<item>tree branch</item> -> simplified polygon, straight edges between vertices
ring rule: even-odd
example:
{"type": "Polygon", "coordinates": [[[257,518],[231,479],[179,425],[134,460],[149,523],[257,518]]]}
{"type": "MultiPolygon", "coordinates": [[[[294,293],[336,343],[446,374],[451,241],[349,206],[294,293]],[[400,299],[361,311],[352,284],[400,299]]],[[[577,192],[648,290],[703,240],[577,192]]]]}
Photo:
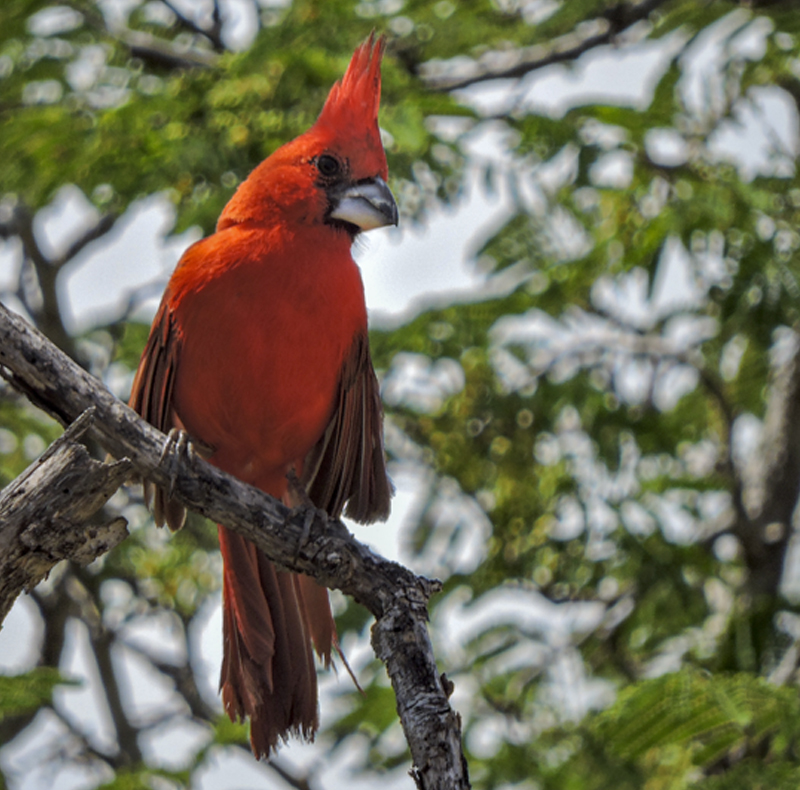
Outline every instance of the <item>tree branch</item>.
{"type": "Polygon", "coordinates": [[[57,279],[62,268],[92,242],[106,234],[115,224],[117,217],[112,214],[103,215],[96,224],[70,245],[63,255],[53,259],[48,258],[39,245],[33,226],[34,216],[24,203],[17,202],[0,222],[0,238],[7,239],[17,235],[22,245],[24,260],[33,270],[42,304],[37,304],[38,298],[31,299],[25,289],[23,268],[17,295],[48,337],[52,338],[57,345],[74,356],[74,341],[65,328],[58,302],[57,279]]]}
{"type": "Polygon", "coordinates": [[[118,764],[133,766],[143,762],[143,756],[138,743],[139,728],[132,724],[126,713],[122,700],[122,696],[116,670],[113,663],[111,652],[115,637],[112,632],[104,628],[101,624],[98,628],[90,629],[90,642],[97,664],[116,733],[119,750],[118,764]]]}
{"type": "Polygon", "coordinates": [[[171,0],[161,0],[162,4],[168,8],[175,16],[180,26],[193,33],[198,34],[208,39],[216,52],[221,53],[225,51],[225,46],[221,38],[222,22],[222,14],[217,0],[214,0],[214,5],[212,19],[212,27],[208,29],[201,27],[177,8],[171,0]]]}
{"type": "MultiPolygon", "coordinates": [[[[195,721],[212,726],[222,713],[204,700],[197,685],[190,658],[184,663],[178,665],[159,660],[142,647],[130,641],[120,639],[119,643],[149,663],[154,669],[172,680],[177,692],[188,705],[190,714],[195,721]]],[[[265,768],[274,772],[287,784],[298,790],[315,790],[309,775],[295,774],[273,756],[263,764],[265,768]]],[[[248,754],[252,754],[249,745],[242,743],[235,746],[248,754]]],[[[182,616],[181,619],[185,635],[188,623],[182,616]]],[[[176,716],[175,711],[165,714],[165,720],[176,716]]],[[[148,722],[148,727],[156,726],[157,722],[148,722]]]]}
{"type": "Polygon", "coordinates": [[[143,420],[21,318],[0,305],[0,367],[6,368],[6,379],[38,405],[67,425],[92,406],[96,409],[95,421],[89,428],[90,435],[116,458],[128,457],[137,473],[163,488],[173,488],[175,499],[190,509],[227,526],[254,543],[270,559],[285,568],[311,576],[325,586],[341,590],[368,608],[376,618],[371,640],[378,656],[384,661],[397,697],[398,711],[414,763],[413,776],[423,790],[466,790],[469,786],[467,766],[462,752],[460,718],[449,705],[450,685],[439,676],[427,629],[427,601],[441,586],[379,556],[355,540],[340,521],[328,521],[321,512],[292,510],[268,495],[224,473],[193,454],[162,457],[166,437],[143,420]]]}
{"type": "Polygon", "coordinates": [[[69,353],[73,352],[73,343],[62,322],[57,300],[56,281],[58,270],[42,251],[35,234],[33,224],[34,216],[23,203],[17,202],[9,213],[8,219],[0,224],[0,236],[6,238],[15,235],[20,239],[23,251],[24,263],[31,267],[35,276],[35,284],[39,294],[35,294],[26,285],[22,269],[19,293],[25,307],[47,335],[61,348],[69,353]]]}
{"type": "Polygon", "coordinates": [[[792,521],[800,496],[800,339],[794,337],[791,356],[773,369],[759,452],[746,467],[745,507],[750,518],[738,520],[733,530],[742,543],[746,562],[750,572],[750,587],[754,593],[769,596],[777,596],[783,572],[786,551],[793,533],[792,521]]]}
{"type": "Polygon", "coordinates": [[[575,60],[582,55],[599,46],[612,44],[617,37],[637,23],[646,19],[655,10],[669,0],[643,0],[639,2],[622,2],[598,15],[594,20],[582,22],[580,27],[565,35],[552,39],[549,43],[520,48],[506,52],[492,52],[460,69],[458,75],[447,71],[447,62],[433,68],[431,64],[426,64],[423,78],[429,88],[443,92],[466,88],[471,85],[491,80],[519,78],[553,64],[575,60]]]}
{"type": "Polygon", "coordinates": [[[87,230],[82,236],[72,243],[65,253],[57,259],[53,261],[53,265],[57,268],[61,268],[81,252],[87,245],[101,237],[110,231],[113,227],[118,217],[114,214],[108,214],[102,215],[95,225],[87,230]]]}
{"type": "Polygon", "coordinates": [[[23,589],[31,589],[47,575],[56,563],[67,557],[86,564],[119,544],[127,535],[125,519],[116,519],[106,526],[87,526],[84,521],[101,507],[128,477],[131,466],[125,459],[110,466],[91,459],[86,448],[73,441],[90,426],[90,413],[74,423],[50,448],[46,453],[0,493],[0,624],[4,620],[14,601],[23,589]]]}
{"type": "Polygon", "coordinates": [[[83,0],[64,0],[64,4],[82,14],[87,24],[100,33],[126,47],[133,56],[162,67],[192,69],[192,68],[213,66],[218,60],[216,53],[196,47],[180,47],[172,42],[143,31],[131,29],[123,24],[109,30],[104,14],[97,7],[83,0]]]}

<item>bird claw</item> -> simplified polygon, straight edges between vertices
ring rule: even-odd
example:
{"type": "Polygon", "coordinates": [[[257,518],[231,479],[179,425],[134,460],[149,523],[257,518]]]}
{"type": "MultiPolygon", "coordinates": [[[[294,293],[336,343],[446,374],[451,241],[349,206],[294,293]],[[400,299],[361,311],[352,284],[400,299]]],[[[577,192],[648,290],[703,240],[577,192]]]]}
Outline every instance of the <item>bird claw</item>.
{"type": "Polygon", "coordinates": [[[289,497],[293,504],[292,511],[303,514],[303,525],[301,535],[294,556],[296,561],[299,557],[300,553],[307,544],[309,539],[312,524],[317,517],[327,523],[329,519],[328,513],[314,504],[293,468],[287,472],[288,488],[289,497]]]}
{"type": "Polygon", "coordinates": [[[178,428],[172,428],[167,435],[159,459],[159,466],[167,460],[169,479],[169,486],[166,493],[167,500],[172,499],[176,485],[180,459],[185,456],[190,459],[194,458],[196,454],[192,441],[186,431],[178,428]]]}
{"type": "Polygon", "coordinates": [[[303,526],[300,538],[295,551],[294,559],[297,560],[302,550],[307,544],[309,539],[311,526],[314,520],[316,513],[314,512],[319,510],[315,508],[311,509],[303,508],[304,513],[303,526]]]}

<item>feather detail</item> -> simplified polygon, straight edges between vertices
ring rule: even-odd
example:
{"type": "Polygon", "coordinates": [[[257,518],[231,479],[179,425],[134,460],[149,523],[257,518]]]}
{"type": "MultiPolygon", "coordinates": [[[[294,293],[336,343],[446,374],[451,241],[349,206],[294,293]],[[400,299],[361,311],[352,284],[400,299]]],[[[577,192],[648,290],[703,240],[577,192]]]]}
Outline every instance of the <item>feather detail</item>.
{"type": "MultiPolygon", "coordinates": [[[[130,407],[156,428],[166,434],[175,427],[182,427],[173,410],[173,394],[178,361],[181,349],[181,342],[175,321],[165,297],[154,320],[149,337],[133,382],[129,402],[130,407]]],[[[172,531],[180,529],[185,522],[186,514],[185,508],[174,500],[168,499],[166,492],[144,481],[144,499],[148,507],[152,507],[156,523],[160,526],[167,524],[172,531]]]]}
{"type": "MultiPolygon", "coordinates": [[[[329,634],[333,626],[325,588],[317,588],[326,595],[324,601],[311,600],[309,595],[312,579],[276,569],[274,565],[249,542],[223,527],[219,527],[220,544],[224,561],[223,599],[223,627],[224,653],[220,684],[225,710],[232,719],[250,718],[252,750],[258,756],[266,755],[291,733],[311,740],[318,725],[316,671],[311,650],[312,638],[319,651],[320,623],[327,617],[329,634]],[[318,613],[316,622],[309,620],[309,605],[318,613]]],[[[330,664],[330,645],[322,657],[330,664]]]]}
{"type": "Polygon", "coordinates": [[[339,517],[347,504],[346,515],[363,524],[385,519],[389,513],[393,488],[386,471],[383,437],[383,414],[378,382],[371,362],[367,332],[358,332],[344,360],[331,419],[323,435],[305,458],[301,480],[314,503],[335,518],[339,517]]]}
{"type": "Polygon", "coordinates": [[[340,133],[346,129],[362,129],[374,125],[376,131],[381,92],[381,63],[387,41],[383,35],[376,39],[374,32],[355,51],[343,78],[333,86],[315,125],[317,128],[332,127],[340,133]]]}

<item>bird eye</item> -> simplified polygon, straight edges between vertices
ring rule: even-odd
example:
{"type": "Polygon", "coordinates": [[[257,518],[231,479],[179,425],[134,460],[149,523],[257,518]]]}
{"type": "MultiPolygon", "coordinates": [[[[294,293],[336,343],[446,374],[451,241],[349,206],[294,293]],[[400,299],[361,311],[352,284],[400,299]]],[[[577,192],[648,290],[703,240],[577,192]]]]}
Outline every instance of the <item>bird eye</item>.
{"type": "Polygon", "coordinates": [[[317,159],[317,167],[321,175],[327,177],[332,177],[339,174],[341,167],[340,163],[336,158],[330,155],[324,154],[317,159]]]}

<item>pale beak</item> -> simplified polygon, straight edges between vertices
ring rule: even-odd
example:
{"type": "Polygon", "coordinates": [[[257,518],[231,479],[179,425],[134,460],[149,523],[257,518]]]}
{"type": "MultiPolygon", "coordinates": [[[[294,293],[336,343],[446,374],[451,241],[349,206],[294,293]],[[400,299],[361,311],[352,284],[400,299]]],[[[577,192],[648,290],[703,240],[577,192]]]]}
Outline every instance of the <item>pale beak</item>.
{"type": "Polygon", "coordinates": [[[398,209],[393,194],[384,180],[377,176],[372,179],[347,186],[339,195],[329,216],[333,219],[349,223],[364,231],[385,226],[398,224],[398,209]]]}

